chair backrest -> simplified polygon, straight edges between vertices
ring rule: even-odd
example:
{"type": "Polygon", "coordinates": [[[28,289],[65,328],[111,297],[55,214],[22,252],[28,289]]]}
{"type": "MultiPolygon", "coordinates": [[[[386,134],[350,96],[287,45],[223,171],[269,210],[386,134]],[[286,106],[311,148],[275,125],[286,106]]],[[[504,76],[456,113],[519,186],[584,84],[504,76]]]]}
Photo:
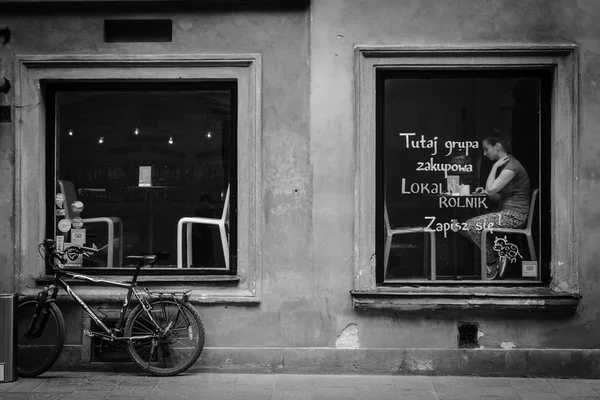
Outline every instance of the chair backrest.
{"type": "Polygon", "coordinates": [[[391,229],[390,223],[389,222],[389,218],[388,214],[387,207],[386,203],[384,201],[384,223],[386,232],[389,237],[392,234],[391,229]]]}
{"type": "Polygon", "coordinates": [[[229,208],[230,190],[230,185],[228,185],[226,193],[225,199],[221,220],[225,221],[227,217],[229,208]]]}
{"type": "Polygon", "coordinates": [[[65,197],[63,207],[65,210],[65,218],[69,220],[73,218],[71,207],[71,204],[76,201],[77,201],[77,197],[75,189],[73,184],[71,181],[63,180],[58,180],[59,190],[65,197]]]}
{"type": "Polygon", "coordinates": [[[539,190],[540,189],[534,189],[532,193],[528,217],[526,228],[526,230],[531,230],[534,214],[537,197],[539,190]]]}

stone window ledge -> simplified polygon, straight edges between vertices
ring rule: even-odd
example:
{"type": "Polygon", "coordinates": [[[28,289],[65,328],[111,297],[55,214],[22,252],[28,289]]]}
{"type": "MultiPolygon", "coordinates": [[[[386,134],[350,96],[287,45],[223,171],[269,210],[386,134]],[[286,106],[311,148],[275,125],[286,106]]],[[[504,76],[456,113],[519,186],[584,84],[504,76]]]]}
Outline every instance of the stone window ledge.
{"type": "MultiPolygon", "coordinates": [[[[193,303],[218,304],[244,304],[255,305],[260,304],[261,300],[255,287],[247,282],[243,282],[238,276],[212,275],[204,276],[151,276],[139,277],[137,282],[140,287],[146,287],[151,291],[164,293],[183,291],[189,291],[189,300],[193,303]]],[[[93,303],[102,302],[123,302],[127,293],[127,288],[113,286],[106,284],[92,284],[66,277],[65,280],[84,301],[93,303]]],[[[32,296],[37,295],[42,287],[52,282],[53,275],[42,275],[35,279],[35,287],[26,287],[21,291],[20,296],[32,296]]],[[[58,297],[59,301],[72,299],[68,294],[60,288],[58,297]]],[[[128,282],[125,276],[104,276],[100,278],[128,282]]]]}
{"type": "MultiPolygon", "coordinates": [[[[188,283],[192,284],[197,283],[205,283],[210,282],[227,284],[225,283],[238,283],[240,280],[239,276],[233,275],[187,275],[177,275],[173,276],[138,276],[137,283],[141,286],[145,284],[161,284],[165,285],[184,283],[188,283]]],[[[128,275],[95,275],[94,278],[116,281],[130,282],[132,277],[128,275]]],[[[44,275],[36,278],[36,284],[40,285],[44,285],[52,282],[54,275],[44,275]]],[[[63,277],[63,280],[71,285],[89,285],[89,283],[76,278],[63,277]]]]}
{"type": "Polygon", "coordinates": [[[469,287],[423,287],[397,286],[393,287],[378,287],[372,291],[351,291],[354,310],[424,311],[455,310],[511,311],[540,312],[540,311],[570,314],[574,313],[578,305],[581,295],[577,294],[555,292],[549,288],[541,287],[529,287],[515,288],[475,286],[469,287]]]}

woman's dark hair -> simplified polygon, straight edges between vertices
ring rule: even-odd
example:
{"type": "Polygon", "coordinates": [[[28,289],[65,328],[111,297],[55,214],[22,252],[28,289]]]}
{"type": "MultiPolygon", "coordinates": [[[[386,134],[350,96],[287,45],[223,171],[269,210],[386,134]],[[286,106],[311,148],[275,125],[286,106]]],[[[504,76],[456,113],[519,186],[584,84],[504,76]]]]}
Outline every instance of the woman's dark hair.
{"type": "Polygon", "coordinates": [[[500,142],[503,148],[508,154],[512,154],[512,140],[508,134],[498,129],[494,129],[490,134],[486,136],[483,140],[487,142],[493,146],[500,142]]]}

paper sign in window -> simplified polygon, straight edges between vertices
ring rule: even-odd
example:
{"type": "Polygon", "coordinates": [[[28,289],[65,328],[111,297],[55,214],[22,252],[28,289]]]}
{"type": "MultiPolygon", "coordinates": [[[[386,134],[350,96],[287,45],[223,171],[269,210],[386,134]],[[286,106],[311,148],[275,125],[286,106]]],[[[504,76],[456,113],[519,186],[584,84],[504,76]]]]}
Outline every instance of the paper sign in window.
{"type": "Polygon", "coordinates": [[[148,187],[152,186],[152,167],[150,166],[140,166],[139,169],[139,186],[142,187],[148,187]]]}
{"type": "Polygon", "coordinates": [[[86,229],[72,229],[71,232],[71,243],[79,245],[84,245],[86,242],[86,229]]]}
{"type": "Polygon", "coordinates": [[[522,276],[525,277],[538,277],[538,272],[537,261],[523,261],[522,264],[522,276]]]}
{"type": "MultiPolygon", "coordinates": [[[[80,253],[75,260],[66,259],[68,260],[66,264],[64,264],[64,266],[69,267],[81,267],[82,265],[83,257],[80,253]]],[[[64,248],[65,252],[69,247],[81,247],[79,246],[81,245],[70,242],[65,242],[64,244],[64,248]]]]}

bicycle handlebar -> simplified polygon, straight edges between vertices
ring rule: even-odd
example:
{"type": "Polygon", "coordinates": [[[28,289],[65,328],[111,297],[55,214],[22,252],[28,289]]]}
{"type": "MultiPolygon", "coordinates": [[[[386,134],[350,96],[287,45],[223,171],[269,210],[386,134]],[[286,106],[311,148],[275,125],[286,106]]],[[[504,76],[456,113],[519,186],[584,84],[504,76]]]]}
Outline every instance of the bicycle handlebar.
{"type": "MultiPolygon", "coordinates": [[[[39,245],[44,248],[45,253],[53,257],[53,259],[58,259],[62,264],[66,264],[69,260],[74,261],[80,255],[89,256],[89,253],[94,253],[99,251],[99,249],[82,246],[72,246],[63,251],[57,251],[55,241],[51,239],[46,239],[39,245]]],[[[54,263],[51,265],[56,268],[60,268],[54,263]]]]}

